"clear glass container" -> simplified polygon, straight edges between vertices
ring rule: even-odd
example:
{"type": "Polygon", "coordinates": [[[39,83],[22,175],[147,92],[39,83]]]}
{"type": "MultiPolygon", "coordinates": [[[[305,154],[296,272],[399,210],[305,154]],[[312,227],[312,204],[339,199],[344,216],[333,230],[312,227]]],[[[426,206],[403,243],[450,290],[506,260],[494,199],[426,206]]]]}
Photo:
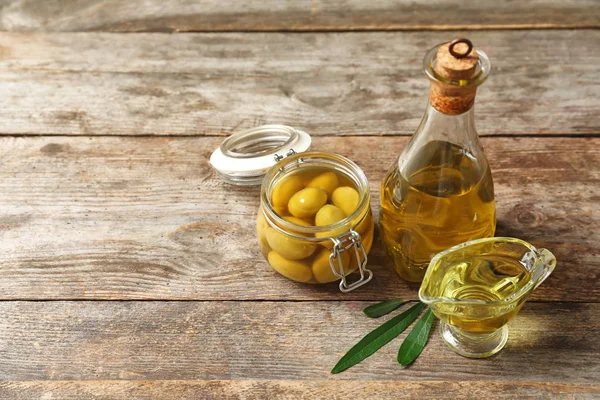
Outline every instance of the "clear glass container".
{"type": "Polygon", "coordinates": [[[261,203],[257,220],[257,233],[262,253],[271,267],[283,276],[298,282],[318,284],[340,280],[339,288],[343,293],[352,290],[372,280],[372,272],[366,268],[368,254],[372,246],[374,234],[374,222],[370,204],[370,193],[366,176],[357,165],[345,157],[331,153],[309,152],[298,154],[292,154],[279,161],[264,178],[261,190],[261,203]],[[305,214],[296,209],[315,201],[316,196],[320,202],[305,214]],[[346,277],[358,268],[359,278],[351,284],[346,277]],[[332,209],[339,216],[332,219],[332,209]]]}
{"type": "Polygon", "coordinates": [[[283,276],[299,282],[319,284],[338,281],[341,292],[348,292],[370,281],[373,275],[366,267],[368,254],[372,246],[374,234],[374,222],[370,204],[370,192],[365,174],[355,163],[340,155],[321,152],[306,153],[311,143],[311,137],[305,132],[285,125],[265,125],[232,134],[211,155],[210,162],[225,182],[236,185],[254,185],[262,183],[260,205],[257,220],[257,234],[262,252],[269,265],[283,276]],[[357,278],[350,281],[348,275],[357,270],[357,278]]]}
{"type": "Polygon", "coordinates": [[[475,128],[473,106],[476,88],[487,79],[491,65],[485,53],[476,50],[478,58],[473,64],[472,76],[467,79],[453,80],[445,78],[437,72],[440,66],[436,66],[436,55],[443,44],[435,47],[426,54],[423,65],[425,73],[431,81],[430,100],[422,120],[414,135],[382,181],[381,196],[380,231],[382,240],[396,272],[405,280],[418,282],[422,280],[431,258],[440,252],[468,240],[493,236],[495,231],[496,219],[493,183],[490,168],[475,128]]]}
{"type": "Polygon", "coordinates": [[[420,300],[429,305],[441,322],[440,327],[442,338],[451,349],[461,355],[472,358],[482,358],[491,356],[501,350],[508,340],[507,324],[521,308],[529,296],[553,271],[556,265],[556,260],[553,254],[546,249],[537,249],[529,243],[513,238],[498,237],[473,240],[454,247],[435,256],[430,263],[419,292],[420,300]]]}

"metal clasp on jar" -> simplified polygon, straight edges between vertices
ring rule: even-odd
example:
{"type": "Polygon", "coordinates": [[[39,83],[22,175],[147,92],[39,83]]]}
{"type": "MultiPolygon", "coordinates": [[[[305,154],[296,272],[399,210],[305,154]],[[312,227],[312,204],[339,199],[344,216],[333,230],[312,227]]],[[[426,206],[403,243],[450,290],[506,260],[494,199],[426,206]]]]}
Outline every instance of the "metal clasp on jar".
{"type": "Polygon", "coordinates": [[[275,162],[278,162],[284,158],[287,157],[297,154],[297,153],[294,149],[290,149],[286,154],[286,156],[285,157],[281,155],[277,154],[274,155],[274,158],[275,162]]]}
{"type": "Polygon", "coordinates": [[[335,238],[330,238],[334,244],[329,259],[330,266],[334,275],[340,278],[339,289],[344,293],[349,292],[367,283],[372,279],[373,275],[372,271],[366,268],[367,260],[367,254],[360,240],[360,234],[352,229],[346,233],[335,238]],[[346,251],[350,251],[354,249],[360,275],[360,279],[350,284],[347,283],[342,260],[340,254],[346,251]],[[339,271],[336,269],[335,260],[336,258],[339,271]]]}

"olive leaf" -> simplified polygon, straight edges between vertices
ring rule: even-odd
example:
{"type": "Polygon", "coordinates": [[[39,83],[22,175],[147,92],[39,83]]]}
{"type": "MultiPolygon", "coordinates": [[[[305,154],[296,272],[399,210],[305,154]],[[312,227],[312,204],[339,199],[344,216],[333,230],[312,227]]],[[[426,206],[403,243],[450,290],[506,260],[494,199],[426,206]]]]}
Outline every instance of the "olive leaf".
{"type": "Polygon", "coordinates": [[[431,309],[428,309],[419,320],[404,340],[399,349],[397,359],[400,364],[405,366],[413,362],[420,354],[427,343],[434,319],[434,315],[431,309]]]}
{"type": "Polygon", "coordinates": [[[347,352],[338,362],[330,372],[335,374],[343,371],[360,362],[374,353],[383,346],[391,341],[406,329],[418,316],[426,304],[419,302],[402,313],[392,318],[368,334],[347,352]]]}
{"type": "Polygon", "coordinates": [[[393,311],[402,305],[409,301],[408,300],[398,299],[392,299],[394,300],[389,300],[378,303],[365,308],[362,312],[368,317],[373,318],[377,318],[387,314],[393,311]]]}

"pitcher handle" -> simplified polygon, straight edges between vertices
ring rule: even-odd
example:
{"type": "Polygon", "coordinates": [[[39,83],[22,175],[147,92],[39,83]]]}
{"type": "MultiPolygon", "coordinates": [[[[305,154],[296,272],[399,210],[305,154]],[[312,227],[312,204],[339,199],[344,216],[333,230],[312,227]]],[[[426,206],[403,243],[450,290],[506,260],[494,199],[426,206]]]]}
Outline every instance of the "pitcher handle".
{"type": "Polygon", "coordinates": [[[534,288],[535,289],[543,282],[545,281],[555,268],[556,264],[556,259],[554,255],[548,250],[544,248],[538,249],[539,258],[543,265],[542,266],[543,270],[542,275],[538,280],[534,288]]]}

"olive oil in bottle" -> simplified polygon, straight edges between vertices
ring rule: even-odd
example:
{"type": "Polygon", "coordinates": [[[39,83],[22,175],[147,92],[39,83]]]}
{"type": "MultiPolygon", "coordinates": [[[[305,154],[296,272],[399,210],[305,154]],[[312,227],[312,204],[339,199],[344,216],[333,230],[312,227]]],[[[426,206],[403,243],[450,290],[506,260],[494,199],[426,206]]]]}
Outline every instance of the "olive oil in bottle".
{"type": "Polygon", "coordinates": [[[465,241],[494,235],[496,222],[493,182],[490,169],[475,129],[473,107],[476,87],[485,80],[489,71],[489,61],[484,53],[474,51],[470,42],[464,38],[454,45],[446,44],[432,49],[425,57],[426,73],[432,81],[429,104],[418,130],[382,182],[381,197],[380,230],[384,245],[393,262],[394,269],[405,280],[418,282],[422,280],[429,262],[435,254],[465,241]]]}
{"type": "Polygon", "coordinates": [[[493,236],[495,225],[495,209],[492,180],[489,167],[482,169],[477,160],[470,155],[462,148],[448,142],[433,141],[425,145],[409,163],[404,172],[395,169],[383,183],[381,223],[382,237],[394,263],[397,272],[405,279],[411,281],[420,281],[433,255],[459,243],[475,238],[493,236]]]}

